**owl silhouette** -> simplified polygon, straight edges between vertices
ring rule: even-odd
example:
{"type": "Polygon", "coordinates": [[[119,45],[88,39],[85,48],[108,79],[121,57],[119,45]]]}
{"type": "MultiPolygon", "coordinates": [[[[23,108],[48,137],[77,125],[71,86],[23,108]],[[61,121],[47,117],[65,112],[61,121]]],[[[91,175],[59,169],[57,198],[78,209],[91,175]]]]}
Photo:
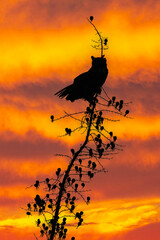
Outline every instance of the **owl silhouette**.
{"type": "Polygon", "coordinates": [[[83,73],[78,76],[74,79],[73,84],[70,85],[62,89],[56,93],[54,94],[61,98],[66,98],[66,100],[71,100],[69,101],[73,102],[78,99],[82,99],[87,101],[90,102],[92,101],[94,96],[101,93],[101,88],[105,82],[108,74],[106,59],[104,56],[100,57],[95,57],[91,56],[92,61],[92,65],[89,71],[83,73]]]}

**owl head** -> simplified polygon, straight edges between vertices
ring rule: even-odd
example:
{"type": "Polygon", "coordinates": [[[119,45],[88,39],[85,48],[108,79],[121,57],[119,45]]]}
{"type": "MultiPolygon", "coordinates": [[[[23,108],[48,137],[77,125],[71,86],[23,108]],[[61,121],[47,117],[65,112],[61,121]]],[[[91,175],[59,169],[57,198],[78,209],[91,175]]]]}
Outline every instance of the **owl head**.
{"type": "Polygon", "coordinates": [[[104,54],[102,57],[97,57],[91,56],[92,62],[92,67],[97,68],[103,68],[107,66],[106,62],[106,58],[104,58],[104,54]]]}

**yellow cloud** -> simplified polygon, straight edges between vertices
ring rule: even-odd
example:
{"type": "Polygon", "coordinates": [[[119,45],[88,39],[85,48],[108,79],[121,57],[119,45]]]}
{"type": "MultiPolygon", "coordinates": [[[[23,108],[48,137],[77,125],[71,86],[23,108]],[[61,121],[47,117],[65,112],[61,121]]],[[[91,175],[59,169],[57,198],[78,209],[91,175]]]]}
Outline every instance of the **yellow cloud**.
{"type": "MultiPolygon", "coordinates": [[[[84,220],[85,224],[78,230],[78,234],[85,233],[97,233],[101,234],[108,233],[116,233],[126,231],[149,224],[160,221],[160,208],[159,206],[160,202],[160,198],[151,198],[149,199],[123,199],[113,200],[94,202],[87,206],[83,204],[81,206],[81,210],[84,209],[84,220]]],[[[12,219],[8,218],[10,219],[0,220],[0,226],[2,227],[7,225],[20,228],[31,227],[32,229],[35,225],[35,222],[38,216],[33,216],[27,217],[29,216],[12,219]]],[[[70,218],[68,223],[73,223],[73,220],[70,218]]],[[[75,232],[75,226],[70,229],[75,232]]]]}

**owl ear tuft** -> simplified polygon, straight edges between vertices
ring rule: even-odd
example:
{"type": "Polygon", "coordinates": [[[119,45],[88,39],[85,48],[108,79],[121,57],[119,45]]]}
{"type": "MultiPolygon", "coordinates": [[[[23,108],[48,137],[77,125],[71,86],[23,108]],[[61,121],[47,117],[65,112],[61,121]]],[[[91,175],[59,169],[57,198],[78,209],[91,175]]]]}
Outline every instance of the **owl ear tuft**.
{"type": "Polygon", "coordinates": [[[91,56],[92,61],[94,58],[94,56],[91,56]]]}

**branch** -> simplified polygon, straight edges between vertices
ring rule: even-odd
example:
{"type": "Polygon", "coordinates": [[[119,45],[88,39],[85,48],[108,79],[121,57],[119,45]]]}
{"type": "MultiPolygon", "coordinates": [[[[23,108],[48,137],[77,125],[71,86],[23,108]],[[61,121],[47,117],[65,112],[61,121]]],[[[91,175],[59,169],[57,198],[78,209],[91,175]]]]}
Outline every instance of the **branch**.
{"type": "Polygon", "coordinates": [[[60,210],[60,206],[63,194],[66,181],[69,175],[71,169],[75,161],[79,155],[85,147],[88,142],[90,134],[91,127],[93,118],[94,110],[96,106],[96,98],[95,98],[92,104],[92,106],[90,116],[86,137],[84,142],[80,148],[74,155],[70,163],[66,172],[65,173],[61,186],[58,197],[56,204],[56,208],[54,217],[52,225],[51,235],[50,236],[50,240],[53,240],[55,235],[56,226],[58,219],[59,212],[60,210]]]}

